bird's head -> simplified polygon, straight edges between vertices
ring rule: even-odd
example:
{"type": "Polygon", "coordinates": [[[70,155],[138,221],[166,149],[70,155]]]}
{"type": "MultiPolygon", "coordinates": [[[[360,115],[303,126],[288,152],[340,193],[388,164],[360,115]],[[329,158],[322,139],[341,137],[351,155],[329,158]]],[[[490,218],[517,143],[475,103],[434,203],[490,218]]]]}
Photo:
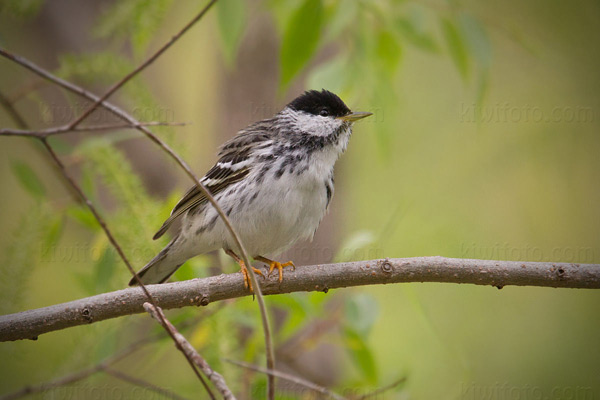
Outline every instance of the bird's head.
{"type": "Polygon", "coordinates": [[[289,130],[296,135],[303,135],[305,140],[314,140],[319,143],[325,141],[332,144],[338,143],[340,139],[347,143],[347,138],[351,132],[350,128],[353,122],[371,115],[373,113],[365,112],[352,112],[340,98],[335,94],[324,89],[321,91],[313,90],[307,91],[288,104],[280,114],[289,126],[289,130]]]}

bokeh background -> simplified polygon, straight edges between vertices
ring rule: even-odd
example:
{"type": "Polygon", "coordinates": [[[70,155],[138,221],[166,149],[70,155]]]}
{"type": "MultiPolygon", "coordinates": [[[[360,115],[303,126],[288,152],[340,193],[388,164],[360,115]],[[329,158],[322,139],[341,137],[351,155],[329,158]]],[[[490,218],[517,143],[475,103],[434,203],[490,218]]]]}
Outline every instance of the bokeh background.
{"type": "MultiPolygon", "coordinates": [[[[600,45],[600,4],[596,1],[367,1],[339,0],[265,1],[221,0],[210,13],[155,63],[113,97],[114,101],[142,121],[187,122],[188,126],[153,128],[201,174],[213,165],[217,146],[249,123],[271,115],[304,90],[326,88],[339,94],[353,110],[372,111],[374,116],[357,125],[348,150],[336,167],[336,193],[329,212],[312,243],[299,243],[285,255],[300,265],[346,260],[439,255],[460,258],[588,263],[600,263],[600,45]]],[[[421,399],[600,399],[600,293],[589,290],[506,287],[413,283],[276,296],[267,299],[275,323],[278,367],[352,397],[407,377],[404,383],[376,398],[421,399]]],[[[129,275],[86,209],[77,202],[40,146],[30,140],[3,137],[0,141],[0,224],[0,313],[5,314],[63,302],[124,287],[129,275]]],[[[1,1],[0,45],[85,88],[101,94],[173,35],[205,4],[199,1],[1,1]]],[[[51,139],[66,164],[101,211],[135,265],[140,268],[164,243],[151,242],[152,235],[191,182],[158,148],[134,131],[123,130],[98,133],[72,133],[51,139]]],[[[43,335],[35,342],[0,343],[0,394],[83,369],[160,330],[147,316],[133,316],[43,335]]],[[[260,398],[264,392],[265,378],[227,363],[224,358],[264,364],[257,305],[247,298],[199,309],[174,310],[167,314],[243,398],[260,398]]],[[[0,92],[33,129],[65,124],[84,110],[87,103],[50,85],[7,59],[0,59],[0,92]]],[[[114,367],[190,398],[203,395],[196,379],[170,341],[155,340],[114,367]]],[[[37,398],[162,398],[158,394],[99,373],[81,382],[36,394],[37,398]]],[[[176,273],[175,280],[235,271],[229,260],[218,254],[197,257],[176,273]]],[[[279,398],[313,398],[311,393],[281,384],[279,398]]],[[[0,106],[0,127],[18,127],[14,119],[0,106]]],[[[116,122],[107,113],[94,113],[88,123],[116,122]]]]}

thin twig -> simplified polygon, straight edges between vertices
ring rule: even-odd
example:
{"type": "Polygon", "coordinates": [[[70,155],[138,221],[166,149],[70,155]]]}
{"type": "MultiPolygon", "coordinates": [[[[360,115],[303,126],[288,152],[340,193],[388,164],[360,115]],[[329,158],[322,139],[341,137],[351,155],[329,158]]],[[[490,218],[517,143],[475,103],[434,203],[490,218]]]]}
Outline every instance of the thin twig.
{"type": "Polygon", "coordinates": [[[0,400],[12,400],[20,398],[27,395],[41,392],[58,387],[65,386],[84,379],[93,374],[98,372],[103,368],[99,365],[93,367],[81,370],[77,372],[61,378],[37,385],[26,386],[14,392],[0,396],[0,400]]]}
{"type": "MultiPolygon", "coordinates": [[[[141,281],[122,249],[112,234],[104,220],[86,195],[73,178],[68,173],[64,165],[51,146],[48,142],[46,138],[40,138],[41,141],[61,171],[63,175],[80,197],[82,201],[86,204],[103,230],[105,234],[129,270],[134,276],[148,300],[153,304],[157,304],[150,294],[145,286],[141,281]]],[[[194,366],[194,362],[190,358],[186,358],[189,364],[209,395],[214,399],[214,396],[205,381],[194,366]]],[[[165,320],[163,325],[174,341],[175,339],[175,332],[168,330],[169,326],[165,320]]],[[[161,319],[165,315],[160,315],[161,319]]]]}
{"type": "Polygon", "coordinates": [[[351,400],[364,400],[372,397],[377,396],[387,391],[392,389],[405,382],[407,378],[406,377],[402,377],[387,385],[360,396],[352,398],[351,400]]]}
{"type": "MultiPolygon", "coordinates": [[[[101,105],[121,118],[135,125],[139,125],[138,121],[117,107],[104,101],[99,97],[71,83],[57,77],[40,67],[21,57],[0,48],[0,54],[16,62],[46,79],[60,86],[83,96],[95,102],[95,107],[101,105]]],[[[165,143],[156,136],[148,129],[142,126],[137,127],[142,132],[172,157],[196,184],[216,210],[231,234],[237,246],[246,265],[251,265],[246,251],[241,241],[221,207],[217,204],[213,197],[186,163],[165,143]]],[[[267,312],[260,286],[251,268],[249,268],[249,275],[254,288],[261,315],[261,321],[263,326],[266,350],[267,366],[272,369],[275,365],[274,360],[274,353],[267,312]]],[[[269,399],[274,399],[274,379],[269,377],[269,399]]],[[[201,17],[216,0],[212,0],[197,18],[201,17]]],[[[155,54],[156,57],[152,57],[143,64],[149,65],[160,54],[155,54]]],[[[139,68],[125,78],[130,79],[141,70],[139,68]]],[[[75,121],[74,126],[86,117],[83,115],[75,121]]],[[[111,92],[104,95],[105,99],[118,88],[113,87],[111,92]]],[[[158,53],[165,50],[172,44],[173,40],[158,53]]],[[[192,25],[188,24],[181,33],[188,29],[192,25]]],[[[134,274],[138,283],[139,278],[134,274]]],[[[120,87],[125,81],[121,81],[120,87]]],[[[89,113],[94,110],[91,107],[89,113]]]]}
{"type": "Polygon", "coordinates": [[[102,369],[106,373],[118,379],[123,381],[137,386],[146,388],[169,398],[181,400],[186,400],[186,398],[178,395],[172,391],[160,387],[149,382],[129,375],[120,371],[115,370],[111,368],[106,367],[102,369]]]}
{"type": "MultiPolygon", "coordinates": [[[[0,400],[15,399],[28,395],[37,393],[48,389],[66,385],[75,381],[84,379],[94,374],[107,367],[115,364],[119,361],[127,357],[146,345],[163,338],[169,336],[166,331],[162,331],[155,334],[147,336],[141,339],[137,339],[126,347],[102,360],[95,365],[73,373],[68,374],[59,378],[56,378],[48,382],[35,385],[28,385],[16,391],[6,394],[0,396],[0,400]]],[[[199,318],[185,320],[179,329],[184,329],[195,324],[199,318]]],[[[203,319],[213,315],[223,307],[214,308],[210,313],[200,316],[203,319]]]]}
{"type": "Polygon", "coordinates": [[[124,129],[136,129],[141,126],[184,126],[188,123],[172,123],[156,121],[157,122],[150,122],[140,123],[136,125],[128,124],[109,124],[86,126],[83,127],[79,126],[72,128],[65,126],[36,130],[12,129],[4,128],[0,130],[0,136],[19,136],[41,138],[45,138],[52,135],[70,132],[93,131],[124,129]]]}
{"type": "Polygon", "coordinates": [[[211,0],[201,11],[176,34],[167,42],[153,54],[141,64],[115,84],[78,117],[68,125],[72,129],[78,125],[92,113],[103,101],[107,99],[130,80],[151,64],[180,38],[205,15],[216,2],[218,0],[211,0]]]}
{"type": "MultiPolygon", "coordinates": [[[[11,53],[0,47],[0,54],[61,87],[97,103],[120,118],[134,125],[141,124],[137,120],[120,108],[113,104],[106,101],[99,102],[100,97],[80,87],[58,77],[28,60],[20,56],[11,53]]],[[[218,213],[234,240],[246,265],[250,265],[248,254],[239,237],[225,213],[186,162],[162,140],[144,126],[136,127],[171,157],[186,173],[205,196],[218,213]]],[[[251,280],[260,310],[265,342],[267,362],[267,367],[271,369],[275,368],[274,355],[270,326],[261,287],[252,269],[248,267],[248,272],[251,280]]],[[[273,400],[274,392],[274,379],[269,377],[269,398],[273,400]]]]}
{"type": "Polygon", "coordinates": [[[316,384],[305,379],[280,371],[267,369],[256,365],[240,361],[237,361],[229,359],[223,359],[226,361],[234,365],[258,372],[269,375],[275,376],[287,381],[307,388],[315,392],[337,400],[346,400],[346,398],[322,386],[316,384]]]}
{"type": "MultiPolygon", "coordinates": [[[[73,129],[87,117],[100,105],[121,87],[151,64],[170,47],[197,22],[201,19],[216,2],[218,0],[211,0],[201,11],[201,12],[195,17],[167,42],[145,61],[115,84],[78,117],[68,125],[68,128],[73,129]]],[[[257,300],[261,313],[261,320],[263,325],[267,360],[267,366],[270,370],[275,368],[274,356],[269,321],[265,303],[257,280],[251,268],[248,268],[251,281],[256,294],[257,300]]],[[[247,266],[250,266],[249,257],[240,239],[234,230],[226,215],[211,197],[209,193],[195,176],[192,176],[201,190],[209,199],[212,204],[218,211],[222,219],[234,238],[242,254],[242,258],[247,266]]],[[[268,399],[274,400],[274,387],[275,383],[273,377],[269,376],[268,383],[268,399]]]]}
{"type": "MultiPolygon", "coordinates": [[[[332,289],[357,286],[413,282],[431,282],[485,285],[500,288],[512,285],[563,288],[600,289],[600,265],[564,263],[457,259],[438,257],[419,257],[400,259],[384,259],[297,267],[295,271],[287,271],[281,284],[275,276],[263,281],[264,295],[314,291],[326,292],[332,289]]],[[[70,327],[92,323],[112,318],[144,312],[143,303],[148,300],[138,288],[128,288],[51,306],[8,315],[0,316],[0,341],[31,339],[45,333],[70,327]]],[[[146,286],[163,309],[181,308],[187,306],[205,306],[213,302],[248,296],[248,292],[243,286],[243,279],[239,272],[205,278],[146,286]]]]}
{"type": "Polygon", "coordinates": [[[161,325],[164,324],[169,326],[162,326],[168,330],[174,332],[175,336],[175,340],[177,347],[181,352],[185,353],[187,357],[193,360],[194,362],[205,375],[214,385],[219,391],[225,400],[235,400],[235,397],[228,387],[223,377],[218,372],[214,371],[204,359],[186,339],[176,329],[166,318],[160,316],[164,312],[159,308],[147,302],[143,305],[145,310],[155,318],[161,325]]]}

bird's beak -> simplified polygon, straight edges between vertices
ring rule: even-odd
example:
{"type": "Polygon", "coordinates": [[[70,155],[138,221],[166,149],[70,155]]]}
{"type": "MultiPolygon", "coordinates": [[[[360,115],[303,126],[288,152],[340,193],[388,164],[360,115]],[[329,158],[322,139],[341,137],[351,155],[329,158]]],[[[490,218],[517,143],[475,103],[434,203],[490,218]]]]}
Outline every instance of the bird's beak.
{"type": "Polygon", "coordinates": [[[372,115],[372,113],[368,112],[355,112],[339,117],[336,118],[338,119],[349,122],[354,122],[356,121],[372,115]]]}

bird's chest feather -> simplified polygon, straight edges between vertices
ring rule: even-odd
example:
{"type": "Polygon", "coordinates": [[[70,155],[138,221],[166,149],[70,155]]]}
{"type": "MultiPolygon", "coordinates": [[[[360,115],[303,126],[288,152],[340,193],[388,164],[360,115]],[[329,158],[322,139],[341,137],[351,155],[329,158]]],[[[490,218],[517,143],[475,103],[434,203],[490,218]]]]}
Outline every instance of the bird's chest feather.
{"type": "Polygon", "coordinates": [[[337,154],[321,152],[309,155],[291,154],[279,155],[270,166],[267,171],[256,171],[256,175],[250,181],[256,185],[256,196],[247,211],[253,217],[246,219],[246,223],[240,221],[243,225],[247,225],[248,231],[261,232],[258,236],[250,235],[257,248],[273,247],[267,251],[275,251],[288,245],[299,239],[312,237],[326,211],[330,199],[333,194],[333,167],[337,158],[337,154]]]}

